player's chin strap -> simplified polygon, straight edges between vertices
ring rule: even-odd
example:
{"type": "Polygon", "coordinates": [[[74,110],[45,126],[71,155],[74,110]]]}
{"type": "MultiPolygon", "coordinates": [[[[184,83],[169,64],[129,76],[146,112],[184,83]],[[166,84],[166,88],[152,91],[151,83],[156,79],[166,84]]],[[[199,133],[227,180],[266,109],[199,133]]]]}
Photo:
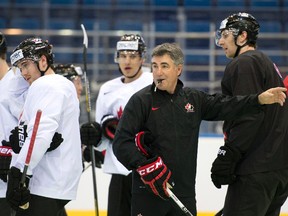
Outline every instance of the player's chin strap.
{"type": "Polygon", "coordinates": [[[41,76],[44,76],[45,72],[48,70],[51,65],[51,64],[48,63],[46,68],[43,72],[43,70],[40,70],[39,64],[38,60],[36,63],[37,67],[41,74],[41,76]]]}
{"type": "Polygon", "coordinates": [[[244,44],[242,46],[238,45],[237,44],[235,40],[235,44],[237,47],[237,49],[233,58],[237,57],[238,56],[241,49],[242,48],[246,46],[247,44],[248,46],[248,41],[244,44]]]}

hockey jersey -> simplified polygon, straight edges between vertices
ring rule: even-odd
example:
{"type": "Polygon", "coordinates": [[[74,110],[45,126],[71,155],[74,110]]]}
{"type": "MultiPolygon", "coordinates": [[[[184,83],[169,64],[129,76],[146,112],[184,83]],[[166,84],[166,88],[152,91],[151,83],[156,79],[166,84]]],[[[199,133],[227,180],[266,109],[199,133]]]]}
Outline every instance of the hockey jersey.
{"type": "Polygon", "coordinates": [[[82,164],[81,147],[79,123],[79,101],[73,83],[61,75],[54,74],[52,75],[46,75],[39,78],[32,83],[29,89],[24,106],[23,112],[20,119],[19,124],[26,124],[28,136],[16,160],[12,165],[23,171],[24,166],[33,128],[37,110],[42,110],[42,114],[35,141],[30,163],[27,174],[33,176],[30,180],[29,187],[31,194],[57,199],[71,200],[76,198],[78,185],[82,171],[82,164]],[[52,151],[46,152],[49,147],[55,132],[59,132],[64,140],[59,147],[52,151]]]}
{"type": "MultiPolygon", "coordinates": [[[[119,119],[121,116],[126,104],[132,95],[141,89],[149,85],[153,82],[152,73],[148,72],[143,72],[141,76],[136,80],[130,83],[123,83],[122,81],[123,77],[119,77],[109,81],[103,84],[100,89],[96,103],[96,122],[100,123],[102,118],[107,114],[111,114],[119,119]]],[[[113,152],[112,148],[112,144],[107,138],[102,138],[100,146],[98,150],[106,149],[106,152],[103,167],[103,172],[111,174],[117,174],[128,175],[130,172],[118,161],[113,152]]]]}
{"type": "MultiPolygon", "coordinates": [[[[25,98],[29,85],[24,79],[21,75],[19,70],[14,70],[10,69],[0,81],[0,93],[1,91],[0,98],[0,147],[3,140],[9,141],[10,132],[18,123],[18,119],[22,110],[24,104],[25,98]]],[[[0,180],[0,197],[3,198],[6,196],[6,190],[7,184],[0,180]]]]}

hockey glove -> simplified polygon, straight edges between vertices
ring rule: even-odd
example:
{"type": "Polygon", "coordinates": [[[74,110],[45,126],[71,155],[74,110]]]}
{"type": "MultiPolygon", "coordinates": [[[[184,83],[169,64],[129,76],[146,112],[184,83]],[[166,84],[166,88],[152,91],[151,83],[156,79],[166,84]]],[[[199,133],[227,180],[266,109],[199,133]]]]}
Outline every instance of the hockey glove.
{"type": "Polygon", "coordinates": [[[19,207],[20,206],[24,205],[30,201],[31,195],[30,197],[30,192],[28,188],[29,180],[30,179],[26,178],[26,185],[25,187],[21,185],[20,184],[22,174],[19,169],[15,167],[11,167],[11,168],[8,174],[8,182],[6,194],[6,199],[11,207],[15,210],[18,211],[22,211],[24,210],[19,207]]]}
{"type": "Polygon", "coordinates": [[[233,183],[236,179],[235,170],[237,164],[241,158],[241,152],[236,148],[230,145],[223,145],[225,146],[221,146],[218,152],[217,158],[214,161],[212,165],[211,172],[211,178],[213,183],[217,188],[221,188],[221,185],[225,185],[233,183]]]}
{"type": "Polygon", "coordinates": [[[57,132],[55,132],[54,137],[53,135],[52,141],[49,148],[48,148],[46,152],[49,152],[54,150],[59,147],[61,143],[62,143],[64,139],[63,140],[62,135],[57,132]]]}
{"type": "Polygon", "coordinates": [[[147,158],[151,158],[155,156],[155,155],[152,151],[150,147],[154,139],[153,138],[151,132],[147,131],[140,131],[140,132],[136,134],[135,139],[135,143],[139,151],[147,158]]]}
{"type": "Polygon", "coordinates": [[[7,142],[4,139],[2,142],[2,146],[0,146],[0,178],[2,181],[7,182],[7,177],[10,166],[12,154],[11,155],[12,151],[11,147],[7,146],[5,146],[7,142]]]}
{"type": "Polygon", "coordinates": [[[20,125],[18,126],[17,126],[11,131],[11,135],[9,137],[10,146],[12,147],[14,153],[18,154],[20,151],[24,143],[27,136],[27,125],[20,125]]]}
{"type": "MultiPolygon", "coordinates": [[[[167,184],[169,180],[171,182],[170,176],[171,178],[171,172],[164,163],[161,158],[162,157],[155,157],[153,158],[148,160],[143,164],[141,164],[137,171],[141,177],[141,179],[146,186],[146,188],[150,191],[151,191],[156,195],[165,200],[169,199],[169,195],[167,191],[167,184]]],[[[172,183],[170,183],[170,185],[175,185],[172,183]]]]}
{"type": "MultiPolygon", "coordinates": [[[[101,168],[103,163],[104,163],[104,154],[101,152],[94,149],[95,160],[96,164],[94,165],[98,168],[101,168]]],[[[86,162],[91,162],[91,152],[89,148],[85,147],[83,151],[83,157],[86,162]]]]}
{"type": "Polygon", "coordinates": [[[86,123],[81,126],[80,131],[82,145],[83,144],[87,146],[93,146],[97,147],[101,139],[102,133],[100,124],[96,122],[91,122],[93,123],[86,123]]]}
{"type": "Polygon", "coordinates": [[[101,123],[103,134],[105,137],[112,141],[113,141],[116,131],[117,126],[119,122],[119,119],[115,117],[114,116],[109,114],[110,115],[106,115],[102,118],[101,123]]]}
{"type": "MultiPolygon", "coordinates": [[[[19,153],[26,139],[27,135],[27,125],[20,125],[19,127],[17,126],[11,131],[11,135],[9,137],[9,143],[7,142],[6,144],[12,147],[13,152],[17,154],[19,153]]],[[[55,132],[55,133],[50,144],[50,146],[47,150],[46,152],[49,152],[56,149],[63,141],[62,135],[57,132],[55,132]]]]}

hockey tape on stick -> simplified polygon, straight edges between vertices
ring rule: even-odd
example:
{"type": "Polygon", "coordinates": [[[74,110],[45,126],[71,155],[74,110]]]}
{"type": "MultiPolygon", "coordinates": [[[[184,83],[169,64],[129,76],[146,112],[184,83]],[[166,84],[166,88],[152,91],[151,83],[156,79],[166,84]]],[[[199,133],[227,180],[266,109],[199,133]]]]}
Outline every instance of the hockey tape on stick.
{"type": "Polygon", "coordinates": [[[187,216],[193,216],[193,215],[184,205],[177,197],[170,189],[170,187],[171,187],[169,183],[167,183],[167,191],[170,197],[179,207],[187,216]]]}
{"type": "MultiPolygon", "coordinates": [[[[27,154],[26,158],[25,163],[24,169],[21,177],[20,186],[21,186],[25,187],[25,183],[26,175],[31,158],[32,153],[33,151],[35,140],[39,125],[41,116],[42,115],[42,111],[40,110],[38,110],[36,114],[36,116],[35,120],[31,137],[30,143],[27,154]]],[[[27,203],[21,206],[19,207],[23,209],[28,209],[29,207],[29,202],[27,202],[27,203]]]]}
{"type": "MultiPolygon", "coordinates": [[[[84,74],[85,89],[86,101],[86,106],[88,118],[88,122],[91,123],[91,114],[90,116],[91,106],[90,91],[89,82],[87,76],[87,60],[86,58],[87,54],[88,42],[88,38],[87,33],[83,24],[81,24],[81,26],[83,33],[83,54],[84,74]]],[[[92,165],[92,174],[93,182],[94,196],[94,200],[95,212],[96,216],[99,216],[98,200],[97,195],[97,191],[96,174],[95,169],[96,165],[95,154],[92,146],[89,146],[90,150],[92,165]]]]}

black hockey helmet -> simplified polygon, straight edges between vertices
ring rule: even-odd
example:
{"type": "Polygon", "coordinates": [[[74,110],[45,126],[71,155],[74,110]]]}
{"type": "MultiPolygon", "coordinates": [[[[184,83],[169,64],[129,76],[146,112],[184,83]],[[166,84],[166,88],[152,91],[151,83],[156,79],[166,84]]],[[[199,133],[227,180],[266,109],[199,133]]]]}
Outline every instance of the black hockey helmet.
{"type": "Polygon", "coordinates": [[[221,33],[225,30],[228,30],[232,32],[236,41],[237,37],[245,30],[248,34],[248,40],[246,44],[254,45],[255,47],[260,27],[259,23],[257,21],[251,14],[239,12],[240,13],[233,14],[224,19],[221,23],[219,28],[216,33],[216,39],[215,37],[216,45],[219,46],[219,41],[221,37],[221,33]]]}
{"type": "Polygon", "coordinates": [[[0,33],[0,54],[6,54],[7,50],[7,44],[6,39],[3,33],[1,31],[0,33]]]}
{"type": "Polygon", "coordinates": [[[72,64],[59,64],[55,66],[54,65],[53,69],[56,74],[59,74],[67,78],[72,81],[75,77],[80,76],[80,78],[83,74],[81,67],[77,66],[75,66],[72,64]]]}
{"type": "Polygon", "coordinates": [[[144,39],[138,34],[124,34],[117,43],[115,55],[114,61],[115,59],[115,63],[118,63],[118,59],[120,51],[132,51],[137,52],[140,54],[141,58],[145,57],[146,51],[146,45],[144,39]]]}
{"type": "Polygon", "coordinates": [[[11,56],[10,57],[11,63],[13,66],[17,66],[17,64],[21,61],[25,59],[29,59],[33,61],[38,63],[39,60],[42,55],[46,56],[48,62],[48,66],[52,66],[53,62],[53,58],[52,45],[47,42],[49,41],[43,41],[41,38],[37,37],[33,37],[25,40],[20,43],[14,50],[11,56]]]}

